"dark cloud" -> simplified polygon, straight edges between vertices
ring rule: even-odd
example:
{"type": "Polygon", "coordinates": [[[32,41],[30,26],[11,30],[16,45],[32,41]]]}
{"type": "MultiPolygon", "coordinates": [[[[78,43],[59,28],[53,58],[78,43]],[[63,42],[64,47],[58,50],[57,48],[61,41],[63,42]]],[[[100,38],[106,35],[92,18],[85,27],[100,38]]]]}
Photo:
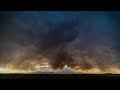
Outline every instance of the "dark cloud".
{"type": "Polygon", "coordinates": [[[118,58],[119,54],[120,53],[116,50],[119,48],[119,35],[120,33],[118,32],[119,28],[119,21],[119,15],[118,15],[113,12],[100,12],[102,11],[96,12],[86,12],[88,11],[80,12],[66,12],[50,12],[52,11],[46,12],[48,11],[42,12],[34,11],[24,12],[20,11],[22,12],[1,12],[0,15],[0,19],[2,19],[0,26],[1,31],[0,32],[0,42],[1,40],[0,49],[0,54],[1,58],[0,60],[1,64],[12,63],[18,65],[15,67],[21,68],[26,68],[30,67],[30,62],[38,62],[42,60],[42,58],[47,58],[52,66],[55,68],[62,67],[67,64],[68,65],[72,66],[79,65],[83,67],[83,69],[89,69],[97,65],[99,68],[104,69],[112,65],[115,66],[119,66],[118,64],[120,63],[118,58]],[[21,67],[21,65],[24,65],[24,67],[21,67]]]}

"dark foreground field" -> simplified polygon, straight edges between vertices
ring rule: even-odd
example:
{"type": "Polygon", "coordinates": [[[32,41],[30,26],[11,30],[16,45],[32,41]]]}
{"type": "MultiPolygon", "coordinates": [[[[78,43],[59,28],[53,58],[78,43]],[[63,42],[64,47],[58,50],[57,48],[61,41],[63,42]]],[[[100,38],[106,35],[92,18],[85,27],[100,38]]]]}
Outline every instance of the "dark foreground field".
{"type": "Polygon", "coordinates": [[[0,79],[120,79],[120,74],[63,74],[65,75],[61,74],[0,74],[0,79]]]}

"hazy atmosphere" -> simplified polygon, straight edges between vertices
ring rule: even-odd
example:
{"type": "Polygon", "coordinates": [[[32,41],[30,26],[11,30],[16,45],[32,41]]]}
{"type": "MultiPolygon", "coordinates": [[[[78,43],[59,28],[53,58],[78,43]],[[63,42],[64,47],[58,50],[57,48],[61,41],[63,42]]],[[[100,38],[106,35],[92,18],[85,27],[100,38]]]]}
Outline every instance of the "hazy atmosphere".
{"type": "Polygon", "coordinates": [[[60,72],[66,68],[64,73],[70,70],[76,73],[120,73],[120,12],[116,11],[0,11],[0,73],[7,72],[11,73],[14,72],[40,72],[44,71],[45,72],[60,72]]]}

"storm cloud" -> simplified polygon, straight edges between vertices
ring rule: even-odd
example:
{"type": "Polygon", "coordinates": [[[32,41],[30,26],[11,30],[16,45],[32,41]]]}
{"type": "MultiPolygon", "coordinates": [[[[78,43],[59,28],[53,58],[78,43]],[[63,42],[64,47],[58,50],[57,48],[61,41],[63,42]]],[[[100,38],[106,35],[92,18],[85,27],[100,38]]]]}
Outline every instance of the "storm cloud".
{"type": "Polygon", "coordinates": [[[119,54],[120,45],[119,40],[120,42],[119,36],[120,32],[119,31],[120,16],[119,12],[97,11],[7,11],[1,11],[0,14],[0,20],[1,18],[0,25],[0,61],[1,67],[3,64],[3,66],[10,63],[11,64],[15,64],[18,68],[22,69],[29,68],[31,64],[30,62],[37,62],[39,63],[42,59],[46,58],[49,61],[53,68],[59,68],[65,66],[63,65],[74,66],[80,66],[84,69],[90,69],[96,66],[103,70],[104,70],[112,66],[115,67],[120,67],[119,54]]]}

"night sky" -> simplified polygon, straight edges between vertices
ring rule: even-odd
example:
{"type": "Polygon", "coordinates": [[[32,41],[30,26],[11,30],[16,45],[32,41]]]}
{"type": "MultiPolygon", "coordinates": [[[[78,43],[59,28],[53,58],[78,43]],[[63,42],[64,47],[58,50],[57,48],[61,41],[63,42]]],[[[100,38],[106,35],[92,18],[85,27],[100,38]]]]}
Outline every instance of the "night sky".
{"type": "Polygon", "coordinates": [[[16,68],[21,69],[26,69],[30,68],[31,63],[34,62],[39,63],[43,58],[47,59],[54,69],[67,65],[72,67],[76,66],[80,66],[85,70],[93,68],[97,66],[100,69],[104,71],[105,70],[113,67],[120,68],[120,12],[118,11],[0,11],[0,67],[2,67],[8,64],[12,64],[16,66],[16,68]]]}

